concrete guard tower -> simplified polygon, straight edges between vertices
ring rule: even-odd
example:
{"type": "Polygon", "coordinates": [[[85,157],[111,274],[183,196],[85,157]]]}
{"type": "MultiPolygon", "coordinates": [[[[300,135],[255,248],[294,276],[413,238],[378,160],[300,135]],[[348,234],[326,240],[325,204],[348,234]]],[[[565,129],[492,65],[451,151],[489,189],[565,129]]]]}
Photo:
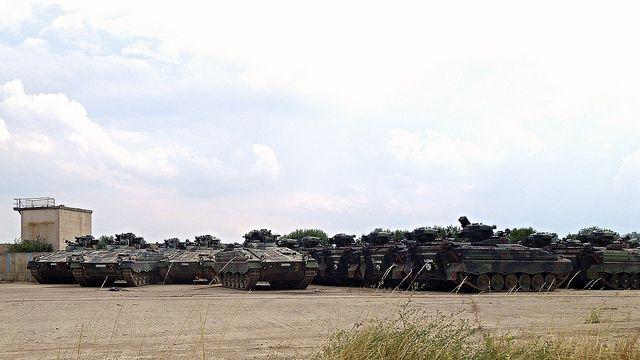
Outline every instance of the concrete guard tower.
{"type": "Polygon", "coordinates": [[[21,239],[35,240],[39,238],[53,245],[53,251],[63,249],[66,247],[65,240],[74,240],[76,236],[90,235],[92,232],[92,210],[67,207],[63,205],[56,205],[54,198],[48,197],[40,198],[18,198],[14,199],[14,210],[20,213],[21,217],[21,239]]]}

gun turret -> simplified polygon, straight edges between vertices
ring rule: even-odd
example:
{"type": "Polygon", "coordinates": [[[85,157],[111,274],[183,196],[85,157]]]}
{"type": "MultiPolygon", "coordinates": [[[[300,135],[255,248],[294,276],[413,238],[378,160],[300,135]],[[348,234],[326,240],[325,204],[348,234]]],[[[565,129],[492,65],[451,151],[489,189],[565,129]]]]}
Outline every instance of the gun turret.
{"type": "Polygon", "coordinates": [[[355,235],[349,235],[342,233],[334,235],[332,238],[329,239],[329,243],[334,245],[337,247],[344,247],[349,246],[355,244],[355,235]]]}

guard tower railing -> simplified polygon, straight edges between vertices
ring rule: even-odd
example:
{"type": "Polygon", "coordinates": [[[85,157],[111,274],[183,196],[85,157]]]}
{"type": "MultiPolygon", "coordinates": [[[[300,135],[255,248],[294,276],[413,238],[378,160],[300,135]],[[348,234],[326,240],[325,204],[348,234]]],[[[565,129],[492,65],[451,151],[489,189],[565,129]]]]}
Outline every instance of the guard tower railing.
{"type": "Polygon", "coordinates": [[[37,208],[46,207],[55,207],[55,198],[49,197],[39,197],[35,198],[14,198],[14,208],[19,209],[37,208]]]}

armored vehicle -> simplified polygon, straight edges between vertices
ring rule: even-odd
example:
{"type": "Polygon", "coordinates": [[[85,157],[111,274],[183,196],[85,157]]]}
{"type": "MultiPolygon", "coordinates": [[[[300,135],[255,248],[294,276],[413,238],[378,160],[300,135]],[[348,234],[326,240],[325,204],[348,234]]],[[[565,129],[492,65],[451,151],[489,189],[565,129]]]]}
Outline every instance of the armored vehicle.
{"type": "Polygon", "coordinates": [[[196,236],[193,243],[188,240],[184,242],[177,242],[173,239],[165,240],[165,246],[164,257],[158,264],[158,281],[162,283],[184,283],[205,282],[210,283],[214,280],[213,263],[215,251],[216,252],[222,249],[221,240],[210,235],[203,235],[201,236],[196,236]]]}
{"type": "Polygon", "coordinates": [[[544,250],[515,244],[508,244],[505,235],[508,231],[494,234],[495,227],[482,224],[470,224],[466,217],[459,218],[462,228],[459,236],[470,242],[448,242],[443,244],[442,248],[447,255],[445,264],[443,255],[438,257],[440,268],[444,269],[447,281],[459,284],[463,284],[480,291],[495,291],[508,290],[531,291],[553,290],[566,280],[572,269],[571,261],[544,250]]]}
{"type": "Polygon", "coordinates": [[[365,286],[377,286],[394,287],[399,285],[408,274],[406,265],[407,259],[407,250],[405,244],[396,240],[391,232],[376,230],[367,235],[362,236],[361,242],[365,245],[363,251],[366,267],[364,277],[365,286]]]}
{"type": "Polygon", "coordinates": [[[27,268],[38,283],[44,284],[55,283],[74,283],[76,282],[69,266],[69,256],[76,254],[85,254],[91,251],[98,245],[98,241],[91,235],[76,237],[74,242],[67,241],[67,245],[65,249],[51,253],[42,255],[28,262],[27,268]]]}
{"type": "Polygon", "coordinates": [[[573,262],[573,269],[566,287],[592,289],[640,289],[640,249],[632,248],[625,242],[620,242],[613,232],[599,231],[594,231],[587,234],[583,234],[547,245],[545,249],[569,259],[573,262]],[[601,245],[593,247],[593,243],[601,245]]]}
{"type": "Polygon", "coordinates": [[[402,287],[421,288],[431,286],[435,287],[435,282],[444,276],[443,269],[438,268],[442,262],[446,265],[446,261],[438,261],[438,254],[446,256],[445,252],[439,252],[443,239],[437,241],[437,232],[433,228],[421,227],[405,234],[405,242],[407,249],[407,258],[404,271],[409,274],[407,279],[403,279],[402,287]]]}
{"type": "Polygon", "coordinates": [[[330,284],[330,281],[326,278],[327,270],[327,254],[328,248],[326,244],[323,244],[320,237],[306,236],[301,239],[298,239],[295,246],[291,246],[291,240],[279,242],[284,246],[289,247],[300,252],[308,255],[315,259],[318,267],[318,271],[312,282],[316,284],[330,284]]]}
{"type": "Polygon", "coordinates": [[[557,234],[553,233],[541,232],[537,232],[528,236],[519,242],[519,244],[527,247],[538,248],[544,248],[550,245],[550,244],[558,241],[557,234]]]}
{"type": "Polygon", "coordinates": [[[263,229],[250,231],[244,236],[245,240],[242,247],[230,247],[215,254],[214,270],[224,287],[249,290],[257,288],[258,282],[268,282],[271,289],[304,289],[311,283],[317,272],[317,261],[310,256],[285,247],[276,246],[277,235],[273,235],[270,230],[263,229]]]}
{"type": "Polygon", "coordinates": [[[315,258],[319,261],[319,272],[314,282],[320,284],[344,286],[350,286],[363,284],[366,265],[362,249],[362,244],[355,241],[355,235],[339,234],[335,234],[329,241],[329,246],[325,246],[322,253],[316,252],[315,258]]]}
{"type": "Polygon", "coordinates": [[[146,249],[146,243],[142,237],[136,237],[133,233],[117,234],[114,243],[108,244],[106,250],[97,250],[83,254],[72,254],[69,259],[70,267],[75,280],[82,286],[100,286],[101,284],[110,285],[119,280],[125,281],[130,286],[137,286],[155,283],[156,277],[157,262],[162,258],[162,253],[152,249],[146,249]]]}

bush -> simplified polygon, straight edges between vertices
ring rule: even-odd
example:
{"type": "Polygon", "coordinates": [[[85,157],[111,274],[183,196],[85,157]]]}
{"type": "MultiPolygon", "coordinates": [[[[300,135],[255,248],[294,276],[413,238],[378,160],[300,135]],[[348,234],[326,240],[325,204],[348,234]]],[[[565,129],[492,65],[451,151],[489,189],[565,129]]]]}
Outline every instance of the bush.
{"type": "Polygon", "coordinates": [[[514,228],[510,230],[508,237],[509,243],[514,244],[518,243],[522,240],[530,235],[534,234],[537,231],[531,227],[528,227],[524,228],[514,228]]]}
{"type": "Polygon", "coordinates": [[[285,236],[286,238],[295,239],[301,239],[307,236],[313,237],[317,237],[321,239],[321,243],[328,244],[328,236],[323,230],[319,229],[298,229],[285,236]]]}
{"type": "Polygon", "coordinates": [[[630,333],[612,340],[594,336],[580,335],[575,338],[558,337],[554,332],[544,336],[532,336],[519,339],[509,336],[495,334],[471,327],[468,322],[453,316],[432,316],[416,313],[412,316],[407,316],[407,311],[401,311],[398,321],[371,322],[348,331],[339,331],[333,334],[315,356],[318,359],[400,359],[404,360],[453,359],[486,360],[493,359],[537,359],[541,360],[562,359],[640,359],[640,349],[638,342],[638,334],[630,333]],[[417,321],[408,321],[409,317],[417,321]]]}
{"type": "Polygon", "coordinates": [[[108,244],[110,244],[114,242],[114,236],[111,236],[104,235],[100,236],[97,247],[97,249],[106,249],[108,244]]]}
{"type": "Polygon", "coordinates": [[[431,227],[437,232],[437,238],[442,238],[446,239],[453,238],[457,238],[458,235],[461,229],[459,226],[452,225],[446,226],[433,225],[435,226],[431,227]]]}
{"type": "Polygon", "coordinates": [[[35,240],[30,240],[26,239],[16,243],[10,245],[8,250],[12,253],[19,253],[42,252],[52,252],[53,250],[52,245],[39,238],[35,240]]]}

